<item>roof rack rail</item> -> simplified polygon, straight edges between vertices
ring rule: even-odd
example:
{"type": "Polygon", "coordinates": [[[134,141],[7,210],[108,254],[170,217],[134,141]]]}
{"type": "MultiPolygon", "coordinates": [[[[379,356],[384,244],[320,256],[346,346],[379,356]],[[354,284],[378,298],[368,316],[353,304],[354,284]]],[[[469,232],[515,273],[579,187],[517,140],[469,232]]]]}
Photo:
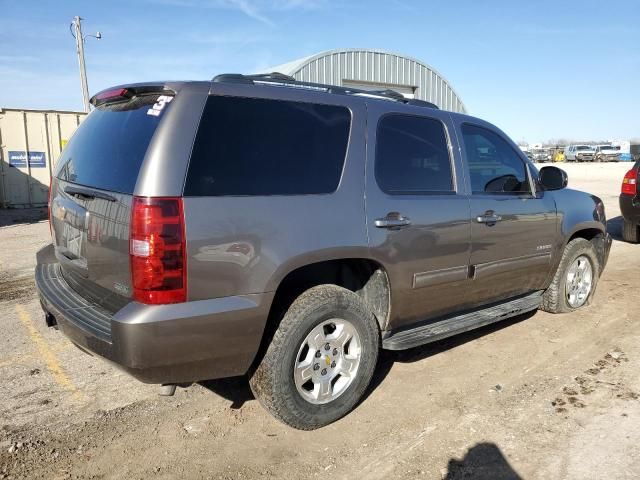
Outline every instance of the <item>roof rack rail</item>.
{"type": "Polygon", "coordinates": [[[271,72],[272,73],[246,75],[232,73],[216,75],[211,81],[218,83],[218,82],[239,83],[252,83],[255,81],[293,82],[297,82],[294,77],[277,72],[271,72]]]}
{"type": "Polygon", "coordinates": [[[247,75],[239,74],[221,74],[214,77],[212,81],[216,83],[241,83],[245,84],[266,83],[271,83],[282,86],[304,87],[317,90],[320,89],[328,93],[351,95],[358,95],[376,97],[400,102],[405,104],[430,108],[439,109],[439,107],[433,103],[421,100],[407,98],[400,93],[392,89],[378,90],[366,90],[354,88],[300,81],[288,75],[277,72],[247,75]]]}
{"type": "Polygon", "coordinates": [[[439,109],[439,107],[435,104],[431,102],[423,100],[412,98],[414,99],[407,99],[407,104],[416,106],[420,106],[424,107],[431,108],[439,109]]]}
{"type": "Polygon", "coordinates": [[[408,99],[403,95],[395,90],[389,89],[385,89],[383,90],[367,90],[366,93],[371,95],[378,96],[388,97],[403,102],[408,99]]]}

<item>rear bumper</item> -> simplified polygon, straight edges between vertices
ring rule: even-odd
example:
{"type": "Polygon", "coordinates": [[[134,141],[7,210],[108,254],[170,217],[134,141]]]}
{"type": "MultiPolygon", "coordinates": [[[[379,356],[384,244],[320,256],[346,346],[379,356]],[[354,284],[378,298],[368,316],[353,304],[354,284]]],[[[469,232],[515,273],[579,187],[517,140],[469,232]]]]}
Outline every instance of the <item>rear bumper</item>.
{"type": "Polygon", "coordinates": [[[640,198],[637,194],[636,196],[621,194],[619,197],[620,210],[624,219],[632,223],[636,224],[640,224],[640,198]]]}
{"type": "Polygon", "coordinates": [[[117,365],[136,378],[146,383],[183,383],[239,375],[247,372],[259,348],[272,299],[273,293],[246,295],[168,305],[148,305],[132,302],[114,314],[90,303],[75,292],[65,281],[55,258],[52,244],[38,251],[38,264],[36,268],[36,284],[44,311],[54,316],[62,332],[81,349],[103,357],[117,365]]]}

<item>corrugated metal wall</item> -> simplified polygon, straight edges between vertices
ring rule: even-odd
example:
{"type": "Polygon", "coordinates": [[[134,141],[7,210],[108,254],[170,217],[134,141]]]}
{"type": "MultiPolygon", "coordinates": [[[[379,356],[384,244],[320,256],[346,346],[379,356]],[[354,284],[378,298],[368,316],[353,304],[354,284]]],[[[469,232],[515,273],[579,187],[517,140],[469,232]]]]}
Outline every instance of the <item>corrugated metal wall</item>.
{"type": "Polygon", "coordinates": [[[86,114],[82,112],[45,111],[33,110],[0,109],[0,207],[25,207],[46,205],[48,200],[48,187],[55,163],[63,148],[86,114]]]}
{"type": "Polygon", "coordinates": [[[443,109],[456,112],[466,113],[466,108],[462,102],[445,79],[435,71],[427,66],[415,60],[389,53],[366,50],[345,50],[328,52],[312,58],[291,73],[297,80],[337,85],[341,86],[345,80],[360,83],[365,82],[387,86],[391,88],[395,85],[413,89],[415,98],[432,102],[443,109]]]}

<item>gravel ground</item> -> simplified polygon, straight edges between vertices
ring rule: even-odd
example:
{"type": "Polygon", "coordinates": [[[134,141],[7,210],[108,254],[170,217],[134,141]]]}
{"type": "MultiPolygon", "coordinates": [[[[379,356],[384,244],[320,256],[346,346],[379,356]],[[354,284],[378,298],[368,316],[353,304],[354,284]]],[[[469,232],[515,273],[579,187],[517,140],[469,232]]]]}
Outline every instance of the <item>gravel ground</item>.
{"type": "Polygon", "coordinates": [[[174,397],[158,397],[154,386],[140,384],[102,360],[88,356],[72,346],[59,332],[47,329],[33,288],[34,252],[48,241],[48,224],[22,212],[17,225],[6,211],[0,215],[0,328],[3,334],[0,338],[0,478],[112,478],[116,479],[179,478],[306,478],[328,476],[335,478],[487,478],[567,479],[638,478],[640,474],[640,328],[636,294],[640,285],[640,246],[621,242],[617,199],[621,180],[628,164],[566,164],[571,187],[588,190],[604,199],[615,240],[610,259],[591,306],[574,314],[556,316],[538,312],[431,345],[402,352],[383,352],[369,395],[355,411],[339,422],[314,432],[297,431],[281,425],[260,408],[242,378],[205,382],[178,391],[174,397]]]}

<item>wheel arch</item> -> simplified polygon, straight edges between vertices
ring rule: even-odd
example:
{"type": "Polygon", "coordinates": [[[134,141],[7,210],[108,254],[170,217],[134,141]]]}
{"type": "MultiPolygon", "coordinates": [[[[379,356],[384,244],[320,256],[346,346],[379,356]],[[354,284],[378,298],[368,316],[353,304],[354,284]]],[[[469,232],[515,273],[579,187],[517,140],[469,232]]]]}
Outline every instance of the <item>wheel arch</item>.
{"type": "Polygon", "coordinates": [[[274,309],[285,308],[302,292],[314,286],[325,284],[334,284],[348,289],[359,295],[375,315],[381,330],[385,328],[389,318],[391,302],[391,290],[389,278],[386,270],[380,262],[362,254],[359,249],[349,253],[357,255],[343,255],[337,256],[320,254],[295,258],[282,268],[273,276],[271,284],[275,293],[271,308],[270,317],[274,314],[274,309]]]}
{"type": "Polygon", "coordinates": [[[299,258],[291,261],[288,268],[280,270],[274,287],[275,291],[262,337],[260,348],[252,364],[257,365],[263,356],[284,314],[295,299],[305,291],[317,285],[328,284],[338,285],[354,292],[361,298],[377,320],[378,326],[381,331],[386,328],[390,317],[391,301],[391,289],[388,273],[381,263],[367,256],[305,256],[306,262],[299,258]]]}

